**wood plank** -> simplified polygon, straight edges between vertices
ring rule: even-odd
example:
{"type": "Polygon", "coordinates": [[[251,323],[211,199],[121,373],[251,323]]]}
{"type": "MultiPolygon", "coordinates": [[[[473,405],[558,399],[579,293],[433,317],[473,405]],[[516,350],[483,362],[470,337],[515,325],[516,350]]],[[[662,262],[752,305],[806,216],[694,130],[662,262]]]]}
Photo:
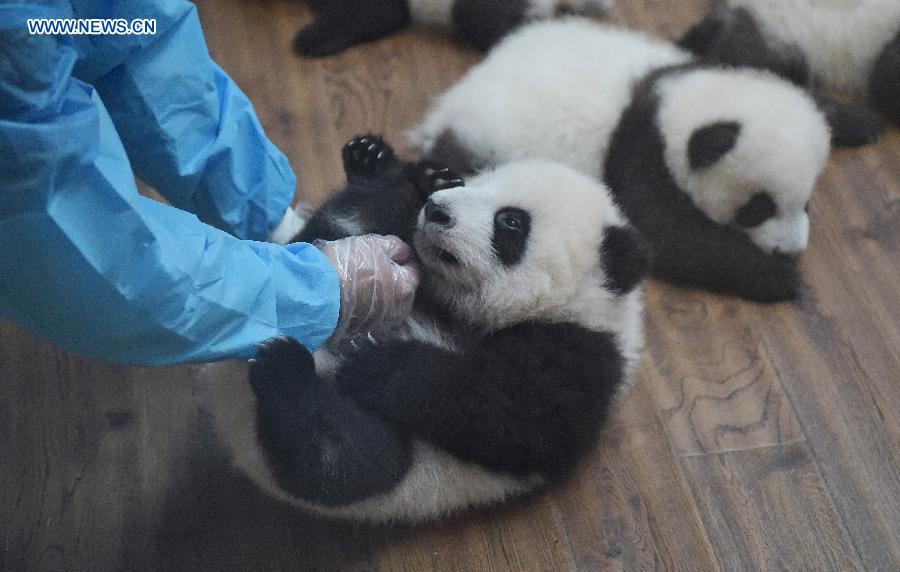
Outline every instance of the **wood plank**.
{"type": "Polygon", "coordinates": [[[862,570],[862,564],[833,504],[827,488],[817,471],[816,464],[805,443],[795,443],[787,446],[682,458],[681,463],[688,475],[700,513],[722,569],[731,570],[862,570]]]}
{"type": "Polygon", "coordinates": [[[48,568],[85,569],[93,562],[106,561],[112,566],[121,566],[124,547],[134,540],[128,528],[129,506],[135,503],[139,495],[135,449],[136,434],[129,410],[131,393],[122,369],[68,356],[20,330],[5,324],[0,325],[0,348],[4,348],[0,368],[0,401],[5,425],[0,444],[0,569],[48,568]],[[116,498],[103,503],[97,502],[114,490],[116,498]]]}
{"type": "Polygon", "coordinates": [[[567,483],[553,494],[558,506],[559,518],[565,527],[575,562],[579,570],[707,570],[715,568],[715,559],[680,466],[675,460],[646,385],[639,379],[634,387],[620,399],[614,416],[594,452],[575,472],[567,483]]]}
{"type": "Polygon", "coordinates": [[[801,260],[807,289],[803,301],[791,308],[752,317],[807,435],[812,453],[868,569],[892,569],[900,562],[900,414],[900,280],[900,225],[893,224],[900,211],[900,166],[891,161],[900,147],[900,133],[893,129],[881,144],[856,153],[842,152],[834,156],[812,200],[813,223],[810,248],[801,260]]]}
{"type": "Polygon", "coordinates": [[[649,385],[675,453],[680,456],[698,455],[802,441],[804,437],[796,417],[756,331],[747,325],[752,313],[764,311],[763,306],[663,285],[648,288],[647,301],[652,310],[647,321],[647,349],[649,358],[641,374],[649,385]]]}

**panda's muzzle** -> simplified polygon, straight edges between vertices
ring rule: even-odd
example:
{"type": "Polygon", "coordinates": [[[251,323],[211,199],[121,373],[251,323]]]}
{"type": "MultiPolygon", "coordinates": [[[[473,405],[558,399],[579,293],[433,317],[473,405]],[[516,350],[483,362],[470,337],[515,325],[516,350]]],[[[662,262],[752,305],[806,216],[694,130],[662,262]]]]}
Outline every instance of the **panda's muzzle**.
{"type": "Polygon", "coordinates": [[[433,201],[429,200],[425,205],[422,212],[422,221],[419,236],[425,242],[416,246],[427,249],[429,254],[444,264],[456,266],[460,264],[460,260],[452,253],[441,246],[440,233],[454,226],[455,221],[448,209],[433,201]]]}
{"type": "Polygon", "coordinates": [[[447,228],[454,226],[454,221],[450,214],[445,208],[430,200],[424,206],[425,222],[447,228]]]}

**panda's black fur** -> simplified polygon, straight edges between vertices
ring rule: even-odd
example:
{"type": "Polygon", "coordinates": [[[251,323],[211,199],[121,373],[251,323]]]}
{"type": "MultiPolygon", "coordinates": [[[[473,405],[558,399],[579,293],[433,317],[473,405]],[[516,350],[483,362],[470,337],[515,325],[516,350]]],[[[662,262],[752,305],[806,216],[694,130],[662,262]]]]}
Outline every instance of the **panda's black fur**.
{"type": "Polygon", "coordinates": [[[887,46],[886,45],[876,60],[869,81],[869,97],[873,105],[894,123],[900,124],[900,31],[887,46]]]}
{"type": "MultiPolygon", "coordinates": [[[[622,115],[612,137],[605,163],[605,178],[619,206],[654,248],[653,275],[673,283],[693,286],[764,302],[771,302],[795,298],[799,294],[800,278],[795,263],[790,257],[763,252],[744,232],[734,226],[717,224],[699,210],[674,180],[664,158],[664,140],[657,121],[659,102],[655,87],[661,78],[699,67],[696,63],[657,70],[635,86],[631,103],[622,115]]],[[[739,124],[716,124],[692,135],[690,162],[695,167],[712,164],[728,151],[739,133],[739,124]],[[711,136],[697,137],[704,131],[711,136]]]]}
{"type": "MultiPolygon", "coordinates": [[[[370,507],[361,512],[342,513],[343,508],[381,501],[413,468],[417,442],[423,442],[467,464],[512,480],[509,496],[533,490],[563,476],[594,442],[615,395],[625,383],[627,367],[615,333],[589,330],[577,324],[525,320],[488,333],[458,319],[430,293],[430,276],[425,272],[414,310],[417,319],[434,324],[441,335],[382,336],[356,341],[342,349],[336,373],[319,375],[312,354],[295,340],[280,337],[261,344],[248,376],[256,399],[256,431],[265,462],[280,496],[323,514],[362,520],[423,520],[467,507],[454,505],[437,512],[380,513],[370,507]]],[[[350,142],[343,153],[348,187],[325,204],[295,240],[336,239],[347,234],[339,222],[352,214],[354,231],[390,233],[409,239],[418,214],[433,191],[463,183],[450,172],[431,163],[400,163],[380,137],[366,136],[350,142]]],[[[638,288],[646,269],[641,242],[629,226],[607,227],[600,254],[610,290],[621,296],[638,288]]],[[[516,251],[525,247],[513,240],[508,248],[506,264],[516,264],[516,251]]]]}
{"type": "MultiPolygon", "coordinates": [[[[335,54],[353,46],[390,35],[422,19],[412,8],[410,0],[308,0],[314,15],[314,21],[299,32],[294,42],[294,51],[307,56],[325,56],[335,54]]],[[[424,21],[423,23],[446,27],[452,35],[464,44],[483,51],[487,50],[510,32],[529,19],[536,16],[530,13],[531,0],[430,0],[431,5],[446,5],[449,21],[424,21]]],[[[558,11],[565,13],[575,10],[561,2],[558,11]]],[[[601,5],[605,2],[595,2],[601,5]]]]}
{"type": "MultiPolygon", "coordinates": [[[[798,44],[789,40],[777,41],[763,33],[762,25],[748,9],[719,1],[709,15],[691,28],[679,41],[679,45],[708,61],[769,70],[799,85],[812,89],[831,87],[814,73],[809,61],[809,57],[798,44]]],[[[868,94],[868,100],[874,108],[894,123],[900,123],[900,30],[879,51],[865,86],[855,86],[868,94]]],[[[823,96],[821,101],[831,123],[840,122],[841,129],[836,130],[835,146],[855,146],[870,143],[880,135],[883,129],[877,117],[857,107],[823,96]]],[[[822,4],[821,10],[829,10],[828,2],[822,4]]],[[[802,14],[804,18],[814,19],[814,15],[802,14]]],[[[866,35],[867,30],[856,30],[858,34],[866,35]]]]}

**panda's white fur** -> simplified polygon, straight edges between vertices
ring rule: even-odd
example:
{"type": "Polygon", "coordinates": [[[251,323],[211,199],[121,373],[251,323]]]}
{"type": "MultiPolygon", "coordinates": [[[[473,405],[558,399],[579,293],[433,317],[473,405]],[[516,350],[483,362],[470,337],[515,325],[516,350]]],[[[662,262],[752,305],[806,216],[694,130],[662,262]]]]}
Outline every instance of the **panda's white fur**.
{"type": "Polygon", "coordinates": [[[827,88],[858,96],[867,96],[869,77],[875,60],[885,45],[900,32],[900,0],[725,0],[726,5],[735,9],[744,9],[752,15],[764,36],[774,44],[795,46],[801,50],[814,77],[827,88]]]}
{"type": "MultiPolygon", "coordinates": [[[[611,136],[624,109],[631,103],[633,84],[658,68],[691,62],[691,55],[669,43],[653,40],[645,35],[579,19],[534,23],[509,36],[434,103],[419,127],[411,132],[411,141],[428,155],[447,130],[473,155],[489,165],[532,156],[557,160],[590,175],[603,177],[602,168],[611,136]]],[[[668,167],[701,210],[719,223],[728,223],[748,196],[759,190],[767,191],[785,210],[749,234],[764,250],[795,253],[805,248],[809,224],[803,209],[830,150],[828,125],[811,98],[791,84],[772,75],[751,70],[701,68],[682,72],[662,80],[659,127],[666,142],[668,167]],[[743,129],[737,146],[722,160],[702,170],[690,172],[686,150],[692,131],[717,120],[738,121],[743,129]]]]}
{"type": "Polygon", "coordinates": [[[520,159],[540,157],[558,161],[593,176],[599,175],[608,142],[622,112],[630,100],[633,83],[655,68],[688,62],[691,56],[669,43],[656,41],[635,32],[573,18],[530,25],[511,35],[492,50],[484,61],[476,66],[434,102],[419,127],[411,133],[411,141],[427,154],[445,130],[451,129],[465,147],[494,164],[520,159]]]}
{"type": "Polygon", "coordinates": [[[778,215],[747,231],[753,240],[765,250],[796,254],[806,249],[809,226],[808,216],[805,210],[815,183],[826,162],[830,150],[828,129],[819,111],[809,97],[788,83],[775,79],[770,73],[754,70],[726,69],[701,69],[662,79],[659,84],[660,106],[658,121],[666,146],[665,161],[679,185],[710,218],[723,225],[733,221],[735,212],[757,192],[767,192],[777,205],[778,215]],[[726,121],[737,122],[742,128],[734,147],[711,168],[693,170],[688,164],[688,142],[696,127],[726,121]]]}
{"type": "MultiPolygon", "coordinates": [[[[610,292],[599,245],[604,242],[606,228],[628,226],[603,185],[562,165],[536,160],[506,165],[468,180],[466,186],[432,193],[431,201],[447,209],[456,222],[449,228],[437,227],[420,215],[414,242],[425,274],[431,276],[435,298],[446,304],[456,319],[477,331],[492,332],[514,323],[565,322],[612,336],[624,362],[623,384],[628,384],[642,345],[642,295],[640,286],[628,292],[610,292]],[[532,224],[523,258],[510,268],[500,268],[492,247],[492,226],[497,208],[516,207],[530,212],[532,224]],[[460,264],[449,264],[436,255],[439,248],[454,255],[460,264]]],[[[438,517],[463,509],[495,503],[534,490],[547,482],[543,474],[516,475],[494,472],[471,462],[465,462],[423,439],[413,441],[411,468],[390,491],[340,506],[309,501],[286,492],[278,483],[261,448],[258,435],[256,400],[247,381],[247,368],[233,364],[207,365],[201,375],[207,382],[216,429],[237,467],[269,494],[288,503],[326,516],[376,522],[415,522],[438,517]]],[[[458,333],[445,328],[425,310],[418,309],[392,336],[455,352],[458,333]]],[[[315,354],[318,373],[339,367],[339,358],[325,350],[315,354]]]]}

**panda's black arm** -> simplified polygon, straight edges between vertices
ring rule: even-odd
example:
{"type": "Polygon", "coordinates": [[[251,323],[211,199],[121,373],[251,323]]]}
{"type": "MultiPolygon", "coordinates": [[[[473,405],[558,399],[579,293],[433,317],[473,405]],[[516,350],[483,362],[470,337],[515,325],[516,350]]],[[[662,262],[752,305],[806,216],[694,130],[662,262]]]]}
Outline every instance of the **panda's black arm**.
{"type": "Polygon", "coordinates": [[[798,296],[801,282],[795,261],[785,256],[767,253],[760,248],[742,231],[736,227],[714,224],[692,205],[681,205],[681,208],[657,208],[641,227],[655,250],[654,266],[651,274],[661,279],[677,284],[697,287],[717,292],[736,295],[746,299],[762,302],[775,302],[793,299],[798,296]]]}
{"type": "Polygon", "coordinates": [[[417,216],[426,199],[426,192],[420,187],[434,182],[421,174],[425,169],[418,164],[405,163],[396,158],[390,145],[379,136],[370,134],[356,137],[343,147],[342,156],[347,183],[344,189],[333,196],[313,214],[302,231],[291,242],[312,242],[317,239],[334,240],[348,236],[371,233],[396,235],[408,242],[411,238],[417,216]]]}
{"type": "Polygon", "coordinates": [[[623,378],[623,363],[613,335],[591,332],[574,325],[533,323],[515,326],[475,340],[462,354],[415,342],[402,342],[382,346],[347,364],[339,374],[339,390],[367,410],[410,434],[431,442],[461,458],[493,469],[521,476],[536,473],[552,475],[568,468],[591,443],[623,378]]]}

